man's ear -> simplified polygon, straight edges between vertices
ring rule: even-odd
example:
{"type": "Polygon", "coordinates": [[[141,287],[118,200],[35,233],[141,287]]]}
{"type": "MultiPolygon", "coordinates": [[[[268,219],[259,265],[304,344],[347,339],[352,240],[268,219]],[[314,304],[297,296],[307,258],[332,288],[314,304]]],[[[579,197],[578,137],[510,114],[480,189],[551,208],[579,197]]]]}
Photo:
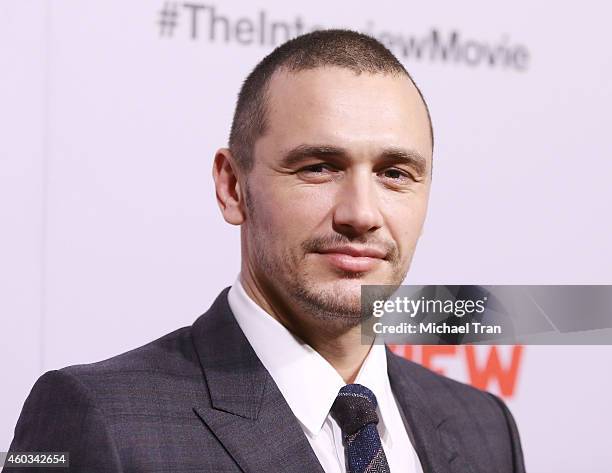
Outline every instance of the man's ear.
{"type": "Polygon", "coordinates": [[[215,184],[216,194],[217,201],[225,220],[229,223],[235,225],[239,225],[243,223],[245,219],[244,208],[244,195],[241,189],[238,174],[237,164],[231,152],[228,148],[221,148],[216,153],[214,160],[212,173],[215,184]]]}

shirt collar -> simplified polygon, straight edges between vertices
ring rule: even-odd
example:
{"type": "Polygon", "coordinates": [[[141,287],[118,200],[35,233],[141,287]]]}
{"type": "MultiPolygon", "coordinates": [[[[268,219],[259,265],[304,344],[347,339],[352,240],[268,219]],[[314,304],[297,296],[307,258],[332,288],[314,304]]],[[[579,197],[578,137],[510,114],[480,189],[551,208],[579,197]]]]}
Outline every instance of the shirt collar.
{"type": "MultiPolygon", "coordinates": [[[[272,377],[292,411],[303,426],[314,436],[318,434],[340,389],[346,384],[333,366],[311,347],[292,334],[279,322],[253,301],[245,291],[238,277],[228,294],[228,302],[237,322],[260,360],[272,377]]],[[[391,393],[387,371],[385,346],[374,344],[364,362],[354,382],[364,385],[374,392],[378,400],[381,425],[378,426],[384,430],[384,420],[391,393]]]]}

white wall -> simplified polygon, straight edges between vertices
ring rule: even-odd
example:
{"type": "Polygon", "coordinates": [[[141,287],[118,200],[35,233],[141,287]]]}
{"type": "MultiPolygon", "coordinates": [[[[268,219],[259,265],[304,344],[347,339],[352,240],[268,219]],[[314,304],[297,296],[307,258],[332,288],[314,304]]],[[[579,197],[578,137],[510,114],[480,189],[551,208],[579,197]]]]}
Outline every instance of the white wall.
{"type": "MultiPolygon", "coordinates": [[[[258,29],[249,45],[223,39],[223,20],[217,20],[214,40],[210,41],[210,8],[198,11],[198,39],[192,39],[190,11],[178,3],[178,23],[173,35],[161,36],[157,21],[165,1],[40,1],[6,0],[0,4],[0,213],[2,229],[0,236],[0,363],[5,381],[0,404],[0,450],[8,447],[20,408],[36,377],[46,370],[102,359],[142,344],[195,319],[235,277],[239,263],[238,229],[225,225],[216,207],[210,171],[214,150],[226,143],[236,95],[244,76],[273,46],[257,44],[258,29]]],[[[608,50],[610,8],[603,2],[584,1],[578,5],[520,0],[502,5],[485,1],[443,2],[276,2],[201,1],[235,24],[241,17],[252,19],[257,29],[261,9],[269,22],[301,20],[307,26],[345,26],[380,33],[397,45],[398,36],[424,38],[436,27],[444,39],[457,30],[461,39],[516,53],[522,69],[410,58],[404,61],[429,101],[436,133],[433,192],[428,221],[408,281],[416,283],[559,284],[608,284],[612,283],[611,220],[609,109],[612,104],[612,57],[608,50]]],[[[611,420],[610,347],[525,347],[514,393],[507,399],[520,425],[529,471],[610,471],[612,456],[605,419],[611,420]]],[[[466,380],[464,351],[437,360],[451,376],[466,380]]]]}

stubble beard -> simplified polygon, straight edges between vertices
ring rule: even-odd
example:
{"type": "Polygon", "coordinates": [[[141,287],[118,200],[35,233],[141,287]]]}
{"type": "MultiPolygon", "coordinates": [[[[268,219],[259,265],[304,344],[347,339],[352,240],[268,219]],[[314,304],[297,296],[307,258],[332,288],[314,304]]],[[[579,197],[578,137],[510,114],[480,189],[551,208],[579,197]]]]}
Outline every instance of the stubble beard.
{"type": "MultiPolygon", "coordinates": [[[[345,330],[358,326],[362,319],[361,290],[354,291],[350,294],[342,288],[342,283],[337,288],[321,286],[307,270],[305,260],[309,254],[308,249],[324,241],[344,242],[346,238],[338,234],[326,239],[320,239],[307,242],[296,249],[299,253],[294,253],[287,249],[280,251],[277,257],[269,242],[274,241],[274,236],[268,226],[259,221],[249,184],[246,185],[246,207],[249,223],[249,246],[256,270],[265,281],[267,286],[271,287],[285,299],[291,308],[324,323],[332,330],[345,330]]],[[[397,247],[389,245],[390,259],[381,264],[390,264],[392,268],[388,281],[381,281],[376,284],[400,285],[408,273],[408,265],[402,267],[397,247]]],[[[341,272],[337,281],[355,280],[356,285],[365,273],[341,272]]]]}
{"type": "MultiPolygon", "coordinates": [[[[361,292],[359,286],[359,281],[365,273],[343,272],[338,274],[337,284],[317,281],[308,271],[305,260],[309,255],[300,250],[297,254],[288,250],[282,251],[278,254],[271,250],[269,243],[273,238],[266,230],[255,225],[251,219],[250,247],[257,271],[261,278],[265,278],[267,286],[274,288],[292,308],[327,325],[332,330],[346,330],[359,325],[362,319],[361,292]],[[345,282],[353,279],[355,287],[347,290],[345,282]]],[[[397,259],[380,263],[392,265],[392,271],[387,281],[377,281],[377,284],[389,284],[395,286],[401,284],[407,273],[407,268],[402,268],[397,259]]]]}
{"type": "MultiPolygon", "coordinates": [[[[320,287],[324,285],[315,281],[312,276],[303,267],[297,257],[289,252],[280,257],[274,257],[260,241],[256,243],[252,240],[257,266],[270,285],[276,289],[294,310],[320,321],[328,323],[341,328],[350,328],[358,325],[361,319],[361,307],[359,294],[349,293],[344,293],[340,290],[335,291],[331,288],[320,287]]],[[[360,276],[353,274],[351,278],[356,279],[360,276]]]]}

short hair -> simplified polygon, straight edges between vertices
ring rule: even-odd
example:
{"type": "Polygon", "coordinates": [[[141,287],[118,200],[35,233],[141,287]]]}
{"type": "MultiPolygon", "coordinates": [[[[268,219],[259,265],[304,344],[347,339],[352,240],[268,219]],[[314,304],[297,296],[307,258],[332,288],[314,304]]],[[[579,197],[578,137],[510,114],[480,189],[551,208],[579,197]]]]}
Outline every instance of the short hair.
{"type": "Polygon", "coordinates": [[[414,84],[424,104],[428,117],[431,142],[433,149],[433,128],[428,107],[419,88],[399,60],[381,43],[373,37],[352,30],[340,29],[330,29],[311,32],[292,39],[279,46],[257,64],[245,80],[239,93],[230,132],[229,147],[239,166],[247,172],[253,165],[253,151],[256,140],[266,132],[268,92],[270,80],[275,72],[282,69],[292,73],[326,66],[335,66],[351,70],[358,74],[363,72],[372,73],[404,75],[414,84]]]}

